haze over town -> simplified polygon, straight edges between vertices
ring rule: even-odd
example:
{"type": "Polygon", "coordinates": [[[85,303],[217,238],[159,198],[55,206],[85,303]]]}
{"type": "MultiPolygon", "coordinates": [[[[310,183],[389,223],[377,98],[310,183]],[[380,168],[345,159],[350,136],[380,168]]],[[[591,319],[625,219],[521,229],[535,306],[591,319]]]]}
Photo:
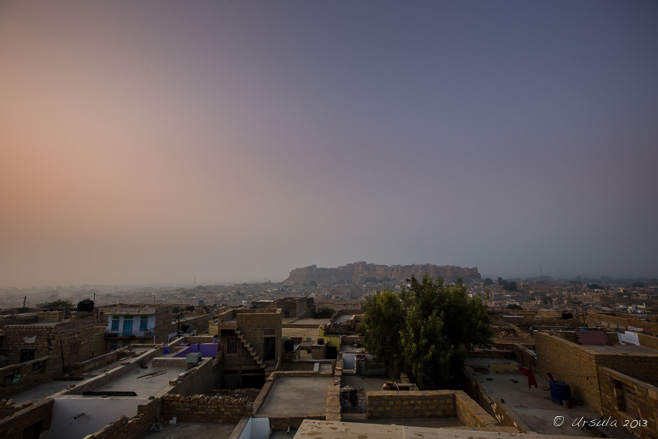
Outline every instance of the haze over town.
{"type": "Polygon", "coordinates": [[[539,276],[567,276],[656,277],[658,273],[658,84],[658,3],[648,1],[446,2],[333,1],[319,2],[49,2],[1,1],[0,6],[0,266],[0,288],[55,285],[206,284],[284,279],[294,267],[334,267],[357,261],[385,264],[431,264],[477,267],[484,277],[539,276]]]}

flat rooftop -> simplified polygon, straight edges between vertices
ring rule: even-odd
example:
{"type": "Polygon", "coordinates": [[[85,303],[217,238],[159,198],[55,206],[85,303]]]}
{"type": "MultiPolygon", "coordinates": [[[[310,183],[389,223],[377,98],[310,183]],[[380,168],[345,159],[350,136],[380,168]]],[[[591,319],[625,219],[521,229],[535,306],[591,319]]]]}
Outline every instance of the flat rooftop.
{"type": "Polygon", "coordinates": [[[162,430],[150,433],[146,438],[157,439],[185,439],[189,438],[202,439],[229,439],[237,424],[192,423],[186,423],[167,424],[162,430]]]}
{"type": "Polygon", "coordinates": [[[328,439],[402,439],[419,438],[483,439],[556,439],[565,437],[561,435],[544,435],[533,433],[518,433],[496,432],[468,429],[433,428],[393,425],[380,425],[372,423],[362,423],[304,420],[294,436],[295,439],[315,439],[319,438],[328,439]]]}
{"type": "Polygon", "coordinates": [[[146,369],[138,368],[118,377],[107,384],[94,389],[95,392],[110,391],[132,391],[136,393],[138,397],[146,398],[150,396],[158,396],[164,393],[170,388],[169,380],[177,378],[179,374],[185,372],[185,367],[176,368],[168,367],[158,367],[154,368],[151,366],[152,362],[150,360],[146,369]]]}
{"type": "Polygon", "coordinates": [[[331,319],[323,319],[301,318],[287,318],[282,320],[282,324],[301,325],[314,325],[318,326],[323,325],[328,325],[331,321],[331,319]]]}
{"type": "Polygon", "coordinates": [[[270,417],[300,417],[320,414],[324,415],[326,411],[326,404],[328,387],[333,384],[333,377],[280,377],[274,381],[270,390],[265,400],[262,404],[257,414],[270,417]]]}
{"type": "Polygon", "coordinates": [[[616,354],[639,355],[653,355],[658,356],[658,350],[647,347],[630,344],[598,345],[578,345],[581,347],[592,352],[606,354],[616,354]]]}
{"type": "Polygon", "coordinates": [[[100,367],[84,374],[84,380],[55,380],[47,382],[11,395],[9,397],[18,403],[29,401],[37,402],[67,389],[70,385],[77,386],[88,383],[104,373],[121,366],[120,363],[126,361],[126,359],[122,359],[100,367]]]}
{"type": "Polygon", "coordinates": [[[532,431],[546,435],[585,436],[592,437],[600,437],[597,431],[584,430],[571,424],[582,416],[591,419],[598,419],[601,415],[594,409],[586,405],[575,405],[568,409],[551,401],[550,394],[549,385],[548,379],[540,374],[535,374],[538,387],[528,388],[528,378],[520,372],[496,373],[489,368],[489,364],[513,364],[517,368],[522,366],[515,361],[498,358],[492,358],[468,357],[465,362],[465,372],[475,380],[492,401],[500,401],[506,412],[511,412],[532,431]],[[565,420],[561,427],[555,427],[554,420],[556,416],[563,416],[565,420]]]}
{"type": "MultiPolygon", "coordinates": [[[[136,393],[137,397],[146,398],[150,396],[158,396],[165,393],[170,387],[169,380],[177,377],[181,373],[185,372],[185,367],[161,367],[153,368],[151,359],[146,369],[138,368],[131,370],[104,385],[90,389],[97,392],[104,391],[132,391],[136,393]]],[[[85,374],[85,380],[53,380],[10,396],[15,402],[20,403],[27,401],[37,402],[65,391],[71,385],[79,387],[92,381],[105,374],[127,366],[120,364],[127,360],[123,359],[85,374]]],[[[82,396],[80,395],[66,395],[70,396],[82,396]]]]}

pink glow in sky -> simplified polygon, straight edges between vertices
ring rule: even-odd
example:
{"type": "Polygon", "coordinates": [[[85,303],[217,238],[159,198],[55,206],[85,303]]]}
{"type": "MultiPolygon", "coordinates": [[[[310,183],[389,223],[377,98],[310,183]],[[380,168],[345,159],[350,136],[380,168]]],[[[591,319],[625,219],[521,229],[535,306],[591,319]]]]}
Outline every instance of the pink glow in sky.
{"type": "Polygon", "coordinates": [[[652,1],[352,2],[175,2],[1,1],[0,14],[0,286],[192,282],[211,283],[285,278],[292,268],[309,265],[336,266],[359,260],[389,264],[427,263],[475,266],[488,275],[537,275],[540,263],[547,274],[658,276],[658,81],[658,5],[652,1]]]}

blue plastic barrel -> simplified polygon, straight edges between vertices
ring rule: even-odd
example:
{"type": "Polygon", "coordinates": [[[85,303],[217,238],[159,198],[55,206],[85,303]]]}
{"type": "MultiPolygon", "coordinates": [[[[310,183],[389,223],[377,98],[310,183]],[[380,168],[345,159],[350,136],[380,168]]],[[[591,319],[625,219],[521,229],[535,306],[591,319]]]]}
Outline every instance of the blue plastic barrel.
{"type": "Polygon", "coordinates": [[[571,400],[571,395],[570,386],[564,382],[560,381],[550,381],[550,388],[551,400],[557,404],[562,405],[562,400],[571,400]]]}

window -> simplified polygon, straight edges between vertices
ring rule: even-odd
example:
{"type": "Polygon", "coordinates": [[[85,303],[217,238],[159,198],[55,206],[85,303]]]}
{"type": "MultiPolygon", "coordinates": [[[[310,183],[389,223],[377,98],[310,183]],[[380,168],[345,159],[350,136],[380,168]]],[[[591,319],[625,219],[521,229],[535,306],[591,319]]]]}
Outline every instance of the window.
{"type": "Polygon", "coordinates": [[[29,361],[34,359],[35,357],[35,349],[21,349],[20,352],[19,362],[21,363],[29,361]]]}
{"type": "Polygon", "coordinates": [[[226,353],[229,354],[237,354],[237,339],[235,338],[229,338],[228,337],[226,347],[227,345],[227,349],[226,353]]]}
{"type": "Polygon", "coordinates": [[[626,411],[626,405],[624,389],[623,383],[617,380],[614,380],[614,392],[616,403],[616,407],[618,411],[626,411]]]}
{"type": "Polygon", "coordinates": [[[140,331],[144,331],[147,330],[148,326],[148,316],[143,315],[140,319],[140,331]]]}
{"type": "Polygon", "coordinates": [[[114,316],[112,317],[111,326],[111,331],[118,331],[119,327],[119,321],[120,317],[118,316],[114,316]]]}

